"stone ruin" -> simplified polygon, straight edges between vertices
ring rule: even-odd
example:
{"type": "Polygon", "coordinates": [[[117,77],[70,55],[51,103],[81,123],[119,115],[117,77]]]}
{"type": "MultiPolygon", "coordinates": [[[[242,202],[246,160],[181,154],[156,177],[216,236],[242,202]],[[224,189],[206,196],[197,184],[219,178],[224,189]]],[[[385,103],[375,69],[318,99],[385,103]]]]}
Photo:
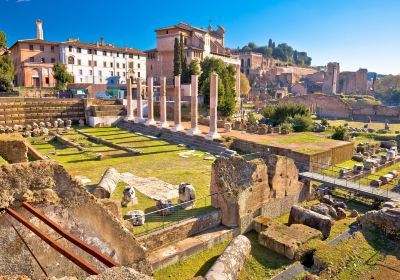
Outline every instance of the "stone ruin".
{"type": "Polygon", "coordinates": [[[229,159],[222,157],[217,159],[212,166],[212,174],[210,192],[212,195],[211,203],[213,207],[221,209],[222,215],[222,224],[231,227],[238,227],[241,233],[251,230],[253,225],[253,219],[260,215],[266,215],[272,217],[277,217],[285,213],[290,211],[290,206],[307,198],[309,193],[309,188],[298,180],[298,171],[293,160],[282,156],[270,155],[264,160],[260,158],[254,160],[248,161],[238,156],[229,159]]]}
{"type": "Polygon", "coordinates": [[[28,161],[28,148],[24,139],[19,133],[15,133],[11,134],[0,134],[0,156],[5,159],[9,163],[19,163],[28,161]]]}
{"type": "MultiPolygon", "coordinates": [[[[55,162],[47,160],[4,165],[0,169],[0,208],[11,208],[22,215],[37,227],[48,234],[50,238],[55,239],[60,236],[49,229],[35,217],[29,216],[22,210],[21,202],[28,202],[64,229],[95,248],[114,260],[122,266],[127,266],[147,275],[151,274],[151,267],[147,260],[147,254],[145,250],[121,221],[105,208],[102,202],[93,196],[77,181],[73,179],[63,167],[55,162]]],[[[0,217],[0,244],[9,254],[0,254],[0,275],[25,275],[33,279],[42,278],[43,274],[30,254],[13,229],[5,220],[0,217]]],[[[87,276],[85,272],[53,249],[25,227],[13,220],[14,225],[23,237],[50,277],[74,276],[81,279],[87,276]]],[[[63,239],[56,242],[78,255],[83,257],[79,248],[63,239]]],[[[84,258],[101,271],[105,271],[106,267],[94,258],[85,255],[84,258]]],[[[1,216],[6,214],[1,212],[1,216]]]]}
{"type": "Polygon", "coordinates": [[[181,207],[184,209],[191,209],[194,207],[195,203],[196,196],[196,192],[193,186],[193,185],[186,183],[181,183],[178,190],[179,192],[178,204],[181,204],[181,207]]]}

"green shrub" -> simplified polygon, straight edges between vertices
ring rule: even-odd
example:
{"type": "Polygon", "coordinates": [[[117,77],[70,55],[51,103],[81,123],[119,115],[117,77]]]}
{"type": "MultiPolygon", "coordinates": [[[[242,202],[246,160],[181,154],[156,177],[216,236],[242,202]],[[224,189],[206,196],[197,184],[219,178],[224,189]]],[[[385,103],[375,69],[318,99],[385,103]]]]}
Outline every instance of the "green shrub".
{"type": "Polygon", "coordinates": [[[255,116],[253,112],[249,112],[247,116],[247,122],[251,125],[256,125],[257,123],[257,118],[256,120],[255,116]]]}
{"type": "Polygon", "coordinates": [[[292,122],[293,130],[296,132],[302,132],[310,130],[312,126],[312,120],[310,116],[308,115],[295,115],[293,118],[292,122]]]}
{"type": "Polygon", "coordinates": [[[294,118],[296,115],[303,116],[311,117],[310,113],[307,107],[301,104],[285,103],[272,107],[274,106],[269,106],[263,109],[263,116],[268,119],[270,120],[273,125],[279,125],[285,122],[292,122],[294,121],[290,118],[294,118]]]}
{"type": "Polygon", "coordinates": [[[288,132],[292,132],[293,131],[293,127],[292,123],[287,122],[283,122],[285,123],[282,123],[280,127],[282,128],[280,129],[284,129],[288,131],[288,132]]]}
{"type": "Polygon", "coordinates": [[[325,126],[329,126],[329,123],[327,119],[322,119],[321,121],[321,125],[325,126]]]}
{"type": "Polygon", "coordinates": [[[344,140],[345,136],[346,138],[347,133],[347,129],[344,127],[340,125],[341,126],[335,127],[334,128],[334,132],[331,137],[332,139],[339,140],[344,140]]]}

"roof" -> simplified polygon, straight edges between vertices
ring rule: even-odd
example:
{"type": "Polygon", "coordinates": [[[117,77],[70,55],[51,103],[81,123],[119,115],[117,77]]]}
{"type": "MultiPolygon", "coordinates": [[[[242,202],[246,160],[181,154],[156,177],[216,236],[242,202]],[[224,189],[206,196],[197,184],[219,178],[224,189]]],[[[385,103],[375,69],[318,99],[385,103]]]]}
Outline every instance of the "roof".
{"type": "Polygon", "coordinates": [[[55,45],[59,45],[59,43],[57,42],[52,42],[44,40],[36,39],[25,39],[23,40],[17,40],[9,49],[13,48],[13,47],[19,43],[36,43],[40,44],[55,45]]]}
{"type": "Polygon", "coordinates": [[[114,45],[107,44],[93,43],[89,43],[77,41],[68,41],[60,43],[61,45],[70,46],[74,46],[78,47],[94,49],[99,50],[106,50],[111,51],[128,53],[132,54],[145,55],[143,51],[133,48],[124,47],[124,48],[114,46],[114,45]]]}
{"type": "Polygon", "coordinates": [[[157,31],[169,29],[176,28],[186,29],[185,30],[191,31],[195,30],[203,32],[208,32],[208,31],[202,28],[195,27],[189,24],[180,22],[176,25],[161,28],[154,30],[157,31]]]}
{"type": "Polygon", "coordinates": [[[157,48],[153,48],[153,49],[146,50],[144,51],[145,53],[154,52],[158,52],[157,48]]]}

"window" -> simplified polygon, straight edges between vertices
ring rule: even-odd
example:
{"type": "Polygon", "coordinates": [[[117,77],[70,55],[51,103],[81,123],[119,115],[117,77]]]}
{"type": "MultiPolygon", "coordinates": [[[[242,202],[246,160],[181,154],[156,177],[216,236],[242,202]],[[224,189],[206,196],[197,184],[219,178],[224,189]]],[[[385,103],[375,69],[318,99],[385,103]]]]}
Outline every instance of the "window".
{"type": "Polygon", "coordinates": [[[101,75],[102,77],[102,71],[101,70],[98,72],[100,77],[101,75]]]}
{"type": "Polygon", "coordinates": [[[89,70],[89,75],[92,76],[93,75],[93,71],[91,70],[89,70]]]}
{"type": "Polygon", "coordinates": [[[247,60],[247,66],[250,67],[251,67],[251,62],[249,57],[247,60]]]}
{"type": "Polygon", "coordinates": [[[72,46],[67,47],[69,48],[69,52],[72,52],[72,46]]]}
{"type": "Polygon", "coordinates": [[[107,51],[103,51],[103,56],[107,56],[107,51]]]}
{"type": "Polygon", "coordinates": [[[30,45],[29,46],[29,50],[34,50],[34,46],[32,44],[30,45]]]}
{"type": "Polygon", "coordinates": [[[114,72],[112,71],[110,71],[110,76],[114,76],[114,72]]]}
{"type": "Polygon", "coordinates": [[[129,62],[129,68],[132,69],[133,67],[133,62],[129,62]]]}
{"type": "Polygon", "coordinates": [[[113,54],[110,50],[110,56],[114,55],[113,54]]]}
{"type": "Polygon", "coordinates": [[[80,80],[81,84],[83,81],[83,79],[81,77],[80,80]]]}
{"type": "Polygon", "coordinates": [[[184,45],[187,46],[187,38],[184,38],[184,45]]]}
{"type": "Polygon", "coordinates": [[[118,53],[117,51],[116,56],[119,57],[119,52],[118,53]]]}
{"type": "Polygon", "coordinates": [[[116,67],[119,68],[120,66],[120,64],[118,63],[116,63],[116,67]]]}
{"type": "Polygon", "coordinates": [[[100,77],[99,82],[102,83],[102,78],[101,79],[100,77]]]}
{"type": "Polygon", "coordinates": [[[81,53],[81,48],[79,46],[77,49],[77,53],[81,53]]]}
{"type": "Polygon", "coordinates": [[[97,67],[97,61],[94,61],[94,66],[97,67]]]}
{"type": "Polygon", "coordinates": [[[137,73],[138,78],[140,78],[140,72],[137,73]]]}
{"type": "Polygon", "coordinates": [[[133,54],[129,54],[129,58],[133,59],[131,58],[133,58],[133,54]]]}
{"type": "Polygon", "coordinates": [[[120,76],[120,73],[118,72],[115,74],[118,76],[120,76]]]}
{"type": "Polygon", "coordinates": [[[124,64],[126,63],[122,64],[123,66],[121,67],[125,69],[126,68],[126,64],[124,64]]]}
{"type": "Polygon", "coordinates": [[[151,66],[150,64],[150,69],[153,70],[152,64],[151,66]]]}
{"type": "Polygon", "coordinates": [[[113,67],[113,62],[110,62],[110,67],[113,67]]]}
{"type": "Polygon", "coordinates": [[[123,76],[126,77],[126,72],[123,72],[123,76]]]}
{"type": "Polygon", "coordinates": [[[140,63],[138,63],[137,67],[140,68],[140,63]]]}
{"type": "Polygon", "coordinates": [[[30,62],[34,62],[34,57],[30,57],[29,60],[30,62]]]}
{"type": "Polygon", "coordinates": [[[45,63],[45,58],[42,57],[40,61],[42,62],[40,63],[45,63]]]}
{"type": "Polygon", "coordinates": [[[124,52],[122,56],[124,59],[126,56],[126,54],[124,52]]]}
{"type": "Polygon", "coordinates": [[[55,58],[51,58],[51,63],[55,63],[55,58]]]}
{"type": "Polygon", "coordinates": [[[97,50],[93,50],[93,52],[96,56],[97,54],[97,50]]]}
{"type": "Polygon", "coordinates": [[[49,84],[49,77],[46,77],[45,79],[45,83],[48,84],[49,84]]]}
{"type": "Polygon", "coordinates": [[[51,46],[51,52],[53,52],[54,54],[55,50],[54,46],[51,46]]]}
{"type": "Polygon", "coordinates": [[[79,71],[80,76],[81,75],[83,75],[83,72],[81,68],[79,71]]]}
{"type": "Polygon", "coordinates": [[[169,32],[169,30],[166,30],[166,34],[170,33],[169,32]]]}
{"type": "Polygon", "coordinates": [[[40,51],[44,51],[44,46],[42,45],[40,45],[40,51]]]}
{"type": "Polygon", "coordinates": [[[88,62],[88,66],[92,66],[92,61],[90,59],[88,62]]]}
{"type": "Polygon", "coordinates": [[[77,61],[78,66],[79,65],[81,65],[81,60],[79,58],[77,61]]]}
{"type": "Polygon", "coordinates": [[[92,54],[92,50],[90,49],[88,49],[88,54],[92,54]]]}
{"type": "Polygon", "coordinates": [[[103,67],[107,67],[107,64],[104,60],[103,65],[103,67]]]}
{"type": "Polygon", "coordinates": [[[140,56],[138,54],[137,57],[138,61],[140,58],[140,56]]]}
{"type": "Polygon", "coordinates": [[[73,56],[69,56],[68,59],[68,64],[74,64],[74,57],[73,56]]]}

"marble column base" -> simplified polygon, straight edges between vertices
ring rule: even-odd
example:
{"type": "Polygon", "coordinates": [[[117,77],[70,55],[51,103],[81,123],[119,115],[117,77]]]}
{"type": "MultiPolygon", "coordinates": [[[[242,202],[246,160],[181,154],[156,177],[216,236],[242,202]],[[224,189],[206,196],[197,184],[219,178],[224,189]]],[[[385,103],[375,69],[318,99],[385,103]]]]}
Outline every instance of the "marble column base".
{"type": "Polygon", "coordinates": [[[198,128],[199,127],[194,127],[196,128],[192,128],[187,131],[188,136],[189,135],[193,135],[191,136],[195,135],[198,135],[202,133],[198,128]]]}
{"type": "Polygon", "coordinates": [[[144,118],[136,117],[134,121],[136,123],[142,123],[146,120],[144,118]]]}
{"type": "Polygon", "coordinates": [[[168,122],[160,122],[158,125],[159,128],[165,128],[169,127],[169,126],[168,122]]]}
{"type": "Polygon", "coordinates": [[[178,124],[174,126],[170,129],[175,132],[182,131],[184,130],[183,126],[180,124],[178,124]]]}
{"type": "Polygon", "coordinates": [[[133,121],[136,119],[132,116],[126,116],[124,119],[124,121],[133,121]]]}
{"type": "Polygon", "coordinates": [[[211,131],[206,135],[206,139],[210,140],[217,139],[221,138],[221,136],[217,131],[211,132],[211,131]]]}
{"type": "Polygon", "coordinates": [[[149,119],[144,123],[146,126],[155,125],[156,123],[154,119],[153,119],[149,119]]]}

